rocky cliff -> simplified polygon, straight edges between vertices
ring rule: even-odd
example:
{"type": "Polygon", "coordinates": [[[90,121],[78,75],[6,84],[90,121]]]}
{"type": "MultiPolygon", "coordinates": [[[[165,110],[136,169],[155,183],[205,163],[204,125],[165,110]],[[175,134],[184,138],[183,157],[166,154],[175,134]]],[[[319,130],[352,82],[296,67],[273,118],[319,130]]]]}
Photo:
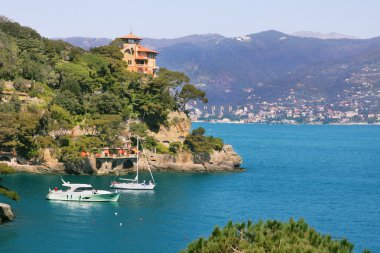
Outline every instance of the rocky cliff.
{"type": "Polygon", "coordinates": [[[168,125],[161,125],[158,133],[150,132],[149,134],[161,143],[165,145],[165,146],[169,146],[169,143],[175,142],[179,142],[183,143],[186,136],[190,133],[191,127],[191,122],[188,116],[184,113],[175,111],[176,112],[171,112],[168,116],[168,125]]]}
{"type": "MultiPolygon", "coordinates": [[[[193,153],[182,149],[178,150],[176,154],[160,154],[153,151],[155,150],[144,150],[138,165],[141,170],[148,170],[148,163],[153,171],[199,172],[224,171],[242,171],[240,167],[242,160],[238,154],[233,149],[231,145],[224,145],[220,151],[213,150],[211,153],[193,153]]],[[[104,175],[113,174],[125,174],[135,170],[136,166],[131,162],[127,163],[122,159],[114,159],[110,158],[98,160],[93,156],[64,163],[60,163],[49,149],[43,149],[40,152],[39,160],[42,162],[38,165],[27,165],[9,164],[17,169],[15,170],[31,173],[54,173],[87,174],[104,175]]],[[[162,125],[157,133],[151,132],[147,133],[164,146],[169,147],[170,143],[183,143],[186,137],[191,132],[191,121],[185,113],[181,112],[171,112],[168,117],[168,124],[162,125]]],[[[80,135],[78,128],[75,134],[80,135]]]]}
{"type": "MultiPolygon", "coordinates": [[[[196,172],[237,171],[243,170],[240,167],[242,160],[240,156],[234,151],[231,145],[224,145],[221,151],[217,151],[215,150],[209,154],[207,153],[192,153],[185,150],[181,150],[175,154],[159,154],[149,150],[145,150],[140,160],[138,165],[141,170],[147,170],[149,163],[151,170],[156,171],[196,172]]],[[[165,126],[161,126],[158,133],[148,133],[165,146],[169,146],[170,143],[177,142],[183,143],[186,136],[190,133],[191,127],[191,121],[185,113],[181,112],[171,112],[168,117],[168,124],[165,126]]],[[[135,167],[131,167],[127,169],[121,164],[114,166],[108,160],[97,169],[93,169],[93,173],[98,174],[123,174],[135,170],[135,167]]]]}
{"type": "Polygon", "coordinates": [[[221,151],[215,151],[210,154],[206,153],[199,153],[193,154],[186,151],[181,152],[176,155],[158,154],[150,152],[146,152],[146,156],[141,159],[139,163],[139,168],[147,171],[148,163],[153,171],[166,171],[189,172],[205,172],[238,171],[243,170],[240,167],[242,160],[238,154],[233,149],[231,145],[225,145],[221,151]]]}

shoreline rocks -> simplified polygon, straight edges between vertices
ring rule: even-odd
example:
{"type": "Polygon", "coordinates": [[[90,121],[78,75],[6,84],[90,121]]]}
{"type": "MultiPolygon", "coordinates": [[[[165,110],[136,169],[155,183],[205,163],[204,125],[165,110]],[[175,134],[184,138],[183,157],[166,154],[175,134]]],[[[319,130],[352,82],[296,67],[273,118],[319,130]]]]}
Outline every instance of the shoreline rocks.
{"type": "MultiPolygon", "coordinates": [[[[152,171],[173,172],[238,172],[244,170],[240,167],[242,160],[238,154],[234,151],[231,145],[224,145],[220,151],[213,150],[211,153],[192,153],[181,148],[177,154],[159,154],[148,150],[144,150],[144,155],[140,155],[139,166],[139,170],[148,170],[148,162],[152,171]]],[[[47,148],[40,151],[39,161],[44,164],[34,165],[28,165],[8,164],[13,167],[18,171],[37,174],[60,174],[95,175],[119,175],[126,174],[137,169],[131,161],[126,161],[123,159],[117,159],[107,158],[97,159],[93,156],[86,158],[78,159],[64,163],[60,163],[55,155],[53,150],[47,148]]],[[[183,143],[186,137],[190,133],[191,127],[191,122],[188,116],[182,112],[171,112],[168,116],[168,125],[160,125],[160,129],[157,133],[151,132],[147,133],[154,138],[161,144],[168,148],[171,143],[183,143]]],[[[75,128],[78,136],[85,132],[80,132],[80,127],[75,128]]]]}
{"type": "MultiPolygon", "coordinates": [[[[148,171],[148,162],[152,171],[167,172],[184,172],[188,173],[211,172],[239,172],[244,170],[241,166],[242,160],[240,156],[234,151],[231,145],[224,145],[221,151],[214,151],[210,154],[206,153],[199,153],[193,154],[187,151],[183,151],[175,155],[154,153],[146,150],[145,155],[140,158],[138,166],[141,171],[148,171]]],[[[25,172],[35,174],[65,174],[98,175],[120,175],[135,171],[135,167],[124,168],[122,164],[115,164],[111,161],[104,161],[99,167],[94,157],[90,157],[70,162],[38,165],[28,165],[8,164],[20,172],[25,172]]]]}
{"type": "Polygon", "coordinates": [[[12,221],[15,217],[11,209],[11,206],[7,204],[3,203],[0,203],[0,224],[3,224],[5,222],[12,221]]]}
{"type": "Polygon", "coordinates": [[[233,149],[231,145],[224,145],[221,151],[215,151],[210,154],[204,153],[191,154],[190,152],[183,151],[175,156],[164,154],[157,154],[150,152],[146,152],[147,160],[144,156],[139,163],[139,168],[142,170],[148,170],[148,161],[152,171],[179,172],[237,172],[245,170],[240,167],[242,160],[238,154],[233,149]]]}

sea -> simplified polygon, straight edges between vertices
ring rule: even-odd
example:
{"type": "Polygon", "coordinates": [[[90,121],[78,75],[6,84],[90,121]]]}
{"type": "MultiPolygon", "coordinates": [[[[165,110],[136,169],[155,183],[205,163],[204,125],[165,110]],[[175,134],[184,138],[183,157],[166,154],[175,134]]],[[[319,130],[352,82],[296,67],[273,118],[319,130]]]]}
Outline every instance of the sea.
{"type": "MultiPolygon", "coordinates": [[[[194,123],[193,128],[201,126],[205,128],[208,135],[224,138],[225,143],[232,144],[235,150],[243,159],[245,171],[236,173],[154,173],[157,186],[153,192],[124,192],[118,203],[84,203],[47,201],[45,197],[49,188],[61,187],[60,175],[42,175],[20,174],[3,176],[3,184],[18,192],[21,198],[17,203],[0,196],[0,202],[11,203],[17,219],[0,227],[0,253],[25,252],[53,253],[67,252],[177,252],[199,237],[208,237],[216,225],[223,226],[230,220],[237,222],[273,219],[283,221],[302,218],[319,232],[328,234],[337,239],[346,238],[355,245],[354,252],[362,252],[365,247],[373,252],[380,252],[380,126],[364,125],[341,126],[337,125],[271,125],[194,123]]],[[[114,176],[85,176],[63,175],[64,180],[74,183],[89,183],[99,189],[108,189],[114,176]]]]}

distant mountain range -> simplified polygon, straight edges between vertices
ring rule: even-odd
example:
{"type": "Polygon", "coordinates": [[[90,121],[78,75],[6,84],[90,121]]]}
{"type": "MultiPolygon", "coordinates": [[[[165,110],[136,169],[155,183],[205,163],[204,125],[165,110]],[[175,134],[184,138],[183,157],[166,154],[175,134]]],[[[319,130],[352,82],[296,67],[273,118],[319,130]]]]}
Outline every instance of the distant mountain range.
{"type": "Polygon", "coordinates": [[[65,38],[51,38],[56,40],[60,39],[67,42],[71,44],[82,48],[86,50],[88,50],[91,48],[97,47],[109,44],[112,40],[107,38],[100,38],[82,37],[69,37],[65,38]]]}
{"type": "Polygon", "coordinates": [[[326,34],[327,33],[320,33],[308,31],[300,31],[298,32],[293,33],[290,35],[301,37],[305,37],[321,39],[358,39],[358,38],[353,36],[340,34],[338,33],[334,33],[334,32],[326,34]]]}
{"type": "MultiPolygon", "coordinates": [[[[193,83],[206,90],[211,104],[246,104],[253,100],[263,100],[270,101],[285,97],[291,92],[296,93],[301,97],[317,99],[321,98],[335,100],[350,85],[347,80],[351,80],[353,76],[360,75],[366,67],[371,66],[371,69],[380,69],[380,37],[369,39],[357,39],[333,33],[327,35],[305,32],[290,35],[271,30],[241,37],[229,38],[216,34],[192,35],[174,39],[157,39],[147,38],[143,40],[143,44],[158,50],[161,54],[157,57],[159,66],[184,72],[191,77],[193,83]]],[[[86,49],[97,46],[107,44],[112,40],[75,37],[62,39],[68,42],[86,49]]],[[[369,82],[380,89],[380,75],[366,75],[362,82],[369,82]]]]}

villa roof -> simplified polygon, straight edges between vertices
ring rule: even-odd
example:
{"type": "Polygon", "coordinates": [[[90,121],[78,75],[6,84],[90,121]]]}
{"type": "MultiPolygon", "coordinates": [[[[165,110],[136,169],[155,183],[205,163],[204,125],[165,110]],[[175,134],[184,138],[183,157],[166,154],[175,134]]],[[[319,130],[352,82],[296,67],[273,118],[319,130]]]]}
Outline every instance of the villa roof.
{"type": "Polygon", "coordinates": [[[135,35],[131,33],[120,37],[118,38],[125,39],[130,39],[139,40],[143,40],[139,37],[138,37],[135,35]]]}
{"type": "Polygon", "coordinates": [[[158,54],[160,53],[156,51],[142,46],[138,46],[138,51],[143,52],[149,52],[157,54],[158,54]]]}
{"type": "Polygon", "coordinates": [[[138,56],[134,59],[141,60],[147,60],[148,58],[144,56],[138,56]]]}

